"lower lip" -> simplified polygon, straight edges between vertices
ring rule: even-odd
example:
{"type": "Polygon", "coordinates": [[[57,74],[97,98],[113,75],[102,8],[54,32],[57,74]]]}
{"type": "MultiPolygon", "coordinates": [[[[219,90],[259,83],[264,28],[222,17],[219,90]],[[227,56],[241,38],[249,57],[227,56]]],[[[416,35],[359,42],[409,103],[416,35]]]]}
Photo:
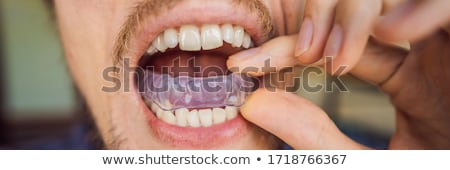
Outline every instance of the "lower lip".
{"type": "Polygon", "coordinates": [[[157,118],[151,110],[147,107],[145,103],[141,99],[141,105],[144,107],[145,113],[148,119],[148,123],[151,130],[158,139],[163,143],[170,146],[175,148],[186,149],[207,149],[218,148],[224,146],[228,143],[234,142],[249,131],[249,123],[239,114],[233,119],[220,124],[207,127],[201,127],[197,128],[189,127],[182,127],[174,125],[169,124],[157,118]]]}

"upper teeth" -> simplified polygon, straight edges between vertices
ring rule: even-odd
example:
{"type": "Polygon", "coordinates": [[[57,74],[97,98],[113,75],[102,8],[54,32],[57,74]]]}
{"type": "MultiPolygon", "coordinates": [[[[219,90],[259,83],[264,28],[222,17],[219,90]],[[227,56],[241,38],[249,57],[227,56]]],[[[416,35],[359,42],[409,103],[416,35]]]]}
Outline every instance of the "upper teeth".
{"type": "Polygon", "coordinates": [[[220,26],[217,24],[205,24],[200,27],[193,25],[184,25],[180,27],[178,31],[176,29],[172,28],[167,29],[161,33],[156,37],[148,48],[147,53],[151,55],[157,52],[165,52],[169,48],[174,48],[178,45],[181,50],[186,51],[192,51],[209,50],[217,48],[223,46],[223,41],[230,44],[234,47],[238,47],[249,48],[253,46],[253,43],[248,33],[246,33],[242,27],[238,26],[233,26],[230,24],[224,24],[220,26]]]}
{"type": "Polygon", "coordinates": [[[166,123],[183,127],[208,127],[213,125],[222,123],[228,120],[234,119],[237,115],[239,111],[239,107],[227,106],[224,108],[215,108],[197,109],[193,109],[190,111],[185,108],[181,108],[174,111],[176,112],[162,110],[158,105],[148,100],[146,100],[147,105],[149,105],[151,109],[156,115],[160,119],[166,123]]]}

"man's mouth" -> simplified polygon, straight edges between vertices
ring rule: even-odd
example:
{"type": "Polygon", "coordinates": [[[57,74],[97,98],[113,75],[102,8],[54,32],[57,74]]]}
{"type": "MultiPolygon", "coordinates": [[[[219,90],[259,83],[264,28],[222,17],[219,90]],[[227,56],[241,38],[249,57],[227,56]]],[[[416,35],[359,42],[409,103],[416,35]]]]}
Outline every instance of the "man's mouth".
{"type": "MultiPolygon", "coordinates": [[[[252,139],[258,137],[249,132],[259,131],[242,118],[239,112],[239,108],[251,90],[242,90],[242,87],[258,86],[256,79],[249,79],[230,72],[226,66],[228,56],[262,43],[271,35],[271,25],[268,14],[264,7],[257,1],[228,1],[203,1],[204,5],[199,5],[197,1],[181,1],[166,11],[159,13],[157,17],[150,17],[141,22],[143,26],[137,33],[134,40],[126,45],[135,49],[130,52],[132,56],[138,55],[137,59],[131,61],[138,64],[140,68],[144,68],[143,73],[135,77],[137,88],[142,99],[142,109],[147,116],[151,134],[166,146],[173,148],[221,148],[233,146],[237,148],[242,147],[252,139]],[[204,85],[214,88],[219,86],[221,90],[206,89],[204,85]],[[157,90],[151,87],[167,87],[157,90]],[[184,86],[184,90],[178,89],[184,86]]],[[[127,47],[120,47],[118,51],[127,47]]],[[[123,39],[127,39],[126,33],[123,39]]]]}
{"type": "Polygon", "coordinates": [[[217,133],[226,128],[243,128],[246,123],[239,113],[239,108],[244,102],[246,97],[251,91],[244,91],[242,87],[252,88],[258,83],[251,79],[244,79],[241,74],[232,73],[227,69],[226,64],[227,57],[237,52],[253,47],[254,43],[248,33],[240,25],[224,24],[211,24],[193,25],[189,24],[167,29],[159,33],[149,46],[145,54],[140,61],[140,66],[146,69],[141,81],[142,97],[153,116],[168,127],[172,126],[175,129],[183,129],[191,132],[206,133],[205,129],[213,130],[217,133]]]}
{"type": "Polygon", "coordinates": [[[236,118],[239,111],[239,107],[244,101],[248,91],[242,91],[242,87],[248,86],[255,82],[249,82],[243,79],[240,75],[230,74],[224,65],[227,56],[235,52],[252,47],[253,43],[250,37],[241,26],[234,26],[230,24],[203,24],[202,26],[190,25],[184,25],[178,28],[170,28],[163,31],[152,42],[142,60],[143,65],[146,69],[147,67],[142,87],[145,92],[142,96],[156,117],[166,123],[182,127],[208,127],[226,122],[236,118]]]}

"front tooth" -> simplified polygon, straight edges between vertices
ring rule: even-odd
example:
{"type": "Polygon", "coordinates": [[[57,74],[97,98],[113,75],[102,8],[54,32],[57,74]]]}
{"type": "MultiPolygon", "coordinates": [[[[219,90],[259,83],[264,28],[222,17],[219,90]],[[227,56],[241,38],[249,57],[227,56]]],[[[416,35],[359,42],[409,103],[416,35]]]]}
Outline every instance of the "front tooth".
{"type": "Polygon", "coordinates": [[[233,26],[230,24],[225,24],[221,26],[221,28],[223,40],[224,41],[230,44],[232,44],[234,39],[234,33],[233,26]]]}
{"type": "Polygon", "coordinates": [[[166,45],[170,48],[175,48],[178,44],[178,34],[176,30],[172,28],[165,30],[164,33],[164,41],[166,45]]]}
{"type": "Polygon", "coordinates": [[[213,116],[213,123],[215,124],[219,124],[225,122],[226,118],[226,111],[224,109],[220,108],[213,108],[212,112],[213,116]]]}
{"type": "Polygon", "coordinates": [[[166,52],[164,51],[168,48],[164,41],[164,39],[163,34],[161,34],[153,41],[152,45],[161,52],[166,52]]]}
{"type": "Polygon", "coordinates": [[[242,45],[244,37],[244,30],[243,28],[239,26],[235,26],[234,29],[234,39],[232,45],[234,47],[240,47],[242,45]]]}
{"type": "Polygon", "coordinates": [[[211,25],[205,24],[207,25],[203,25],[201,29],[202,48],[204,50],[209,50],[217,48],[222,46],[223,45],[222,34],[219,26],[214,24],[215,25],[211,25]]]}
{"type": "Polygon", "coordinates": [[[175,125],[176,123],[176,118],[171,111],[164,111],[162,115],[162,118],[161,119],[167,123],[170,124],[175,125]]]}
{"type": "Polygon", "coordinates": [[[187,115],[189,112],[189,110],[185,108],[180,108],[182,109],[177,109],[175,112],[176,120],[176,124],[179,126],[183,127],[187,126],[187,115]]]}
{"type": "Polygon", "coordinates": [[[200,51],[201,47],[201,42],[200,35],[198,27],[197,27],[193,25],[185,25],[181,27],[180,28],[179,43],[179,47],[181,50],[188,51],[200,51]]]}
{"type": "Polygon", "coordinates": [[[245,48],[249,48],[251,44],[251,40],[250,36],[246,33],[244,33],[244,36],[242,46],[245,48]]]}
{"type": "Polygon", "coordinates": [[[205,127],[211,126],[212,124],[212,110],[210,109],[202,109],[198,111],[198,113],[200,120],[201,124],[205,127]]]}
{"type": "Polygon", "coordinates": [[[187,114],[187,121],[189,125],[189,126],[194,127],[200,127],[200,124],[198,112],[195,108],[194,110],[193,110],[188,113],[187,114]]]}
{"type": "Polygon", "coordinates": [[[226,116],[227,120],[230,120],[236,117],[238,113],[238,108],[236,107],[230,106],[226,106],[225,108],[226,116]]]}

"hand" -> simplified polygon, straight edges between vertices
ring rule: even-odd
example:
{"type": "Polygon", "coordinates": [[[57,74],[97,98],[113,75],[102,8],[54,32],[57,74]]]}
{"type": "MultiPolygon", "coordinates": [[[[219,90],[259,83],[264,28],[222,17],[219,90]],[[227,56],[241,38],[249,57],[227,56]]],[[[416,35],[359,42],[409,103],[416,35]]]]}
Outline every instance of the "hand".
{"type": "MultiPolygon", "coordinates": [[[[275,60],[272,64],[280,68],[297,64],[310,64],[318,61],[324,56],[334,56],[332,67],[337,68],[341,65],[348,65],[344,72],[349,72],[359,78],[374,84],[390,96],[396,110],[396,130],[391,139],[389,149],[450,149],[450,69],[446,68],[450,63],[450,10],[446,9],[450,6],[450,1],[432,0],[425,1],[419,0],[412,0],[394,7],[382,7],[392,9],[381,21],[375,22],[382,5],[377,5],[375,1],[348,0],[344,1],[307,1],[306,17],[310,17],[310,21],[306,18],[298,35],[285,36],[274,39],[257,48],[241,52],[230,57],[226,64],[230,67],[243,67],[250,66],[263,68],[265,60],[269,57],[275,60]],[[408,50],[380,43],[369,36],[372,31],[377,38],[386,41],[400,41],[409,40],[412,49],[408,50]],[[314,24],[312,32],[309,27],[307,22],[314,24]],[[328,34],[333,22],[340,26],[333,26],[332,31],[328,34]],[[368,11],[367,7],[374,8],[368,11]]],[[[241,112],[246,119],[274,134],[296,149],[366,149],[366,147],[355,142],[340,132],[324,111],[310,102],[296,95],[280,91],[270,92],[264,89],[258,89],[241,108],[241,112]]],[[[264,74],[264,72],[251,73],[256,76],[264,74]]]]}

